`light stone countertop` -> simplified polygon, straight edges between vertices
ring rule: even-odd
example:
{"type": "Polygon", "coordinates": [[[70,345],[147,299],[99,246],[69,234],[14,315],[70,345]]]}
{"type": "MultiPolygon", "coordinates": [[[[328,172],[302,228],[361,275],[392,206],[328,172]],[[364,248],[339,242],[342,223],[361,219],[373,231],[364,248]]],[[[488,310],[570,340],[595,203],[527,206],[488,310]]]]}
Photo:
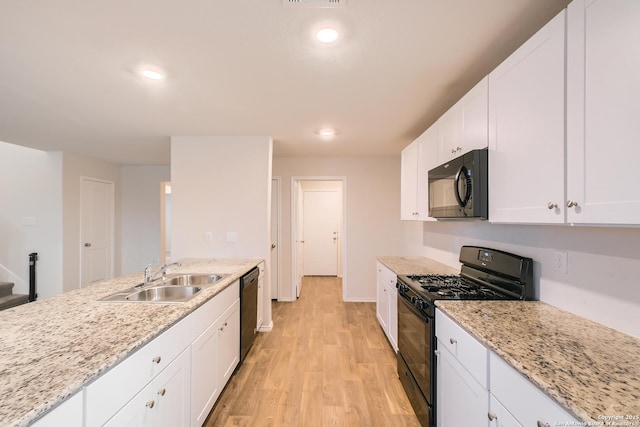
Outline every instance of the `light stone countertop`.
{"type": "Polygon", "coordinates": [[[625,334],[542,302],[532,301],[462,301],[438,300],[436,305],[491,350],[501,357],[549,396],[586,424],[602,421],[601,416],[640,416],[640,339],[625,334]]]}
{"type": "Polygon", "coordinates": [[[167,273],[216,273],[230,275],[214,285],[199,292],[195,298],[183,303],[133,303],[99,302],[98,299],[143,282],[143,273],[128,275],[0,312],[0,425],[5,426],[26,426],[74,394],[210,299],[263,260],[259,258],[236,258],[232,259],[184,259],[182,266],[171,268],[167,273]]]}
{"type": "Polygon", "coordinates": [[[410,257],[406,256],[402,257],[394,256],[380,256],[376,259],[398,275],[427,274],[460,274],[460,268],[454,268],[431,259],[423,257],[410,257]]]}
{"type": "MultiPolygon", "coordinates": [[[[436,305],[488,348],[498,355],[554,400],[585,423],[601,422],[600,416],[640,416],[640,339],[623,333],[542,302],[532,301],[471,301],[437,300],[436,305]]],[[[458,270],[424,257],[399,257],[385,256],[376,258],[397,274],[458,274],[458,270]]]]}

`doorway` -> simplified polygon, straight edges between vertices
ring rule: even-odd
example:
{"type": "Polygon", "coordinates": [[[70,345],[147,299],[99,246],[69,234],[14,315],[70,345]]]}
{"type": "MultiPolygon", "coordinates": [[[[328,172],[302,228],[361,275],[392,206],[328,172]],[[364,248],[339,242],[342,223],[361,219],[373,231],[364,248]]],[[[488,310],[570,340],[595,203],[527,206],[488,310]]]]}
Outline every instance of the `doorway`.
{"type": "Polygon", "coordinates": [[[89,177],[81,177],[80,214],[80,270],[80,286],[84,287],[113,277],[114,203],[114,183],[89,177]]]}
{"type": "Polygon", "coordinates": [[[344,263],[343,259],[346,252],[344,234],[346,213],[346,177],[293,177],[292,182],[292,236],[293,274],[296,298],[300,296],[303,276],[325,276],[342,277],[345,283],[344,263]]]}
{"type": "Polygon", "coordinates": [[[271,299],[274,300],[278,300],[279,293],[280,273],[279,275],[280,261],[279,263],[280,255],[280,196],[281,190],[280,177],[272,177],[271,204],[271,247],[270,270],[270,277],[271,299]]]}
{"type": "Polygon", "coordinates": [[[167,181],[160,182],[160,248],[159,261],[162,266],[171,262],[171,186],[171,182],[167,181]]]}

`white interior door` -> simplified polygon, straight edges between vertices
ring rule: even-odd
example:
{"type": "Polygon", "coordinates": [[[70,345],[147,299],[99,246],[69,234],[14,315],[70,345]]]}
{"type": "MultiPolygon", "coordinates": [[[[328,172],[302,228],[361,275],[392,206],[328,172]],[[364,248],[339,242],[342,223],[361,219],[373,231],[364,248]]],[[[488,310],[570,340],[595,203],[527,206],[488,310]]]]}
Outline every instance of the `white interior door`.
{"type": "Polygon", "coordinates": [[[271,299],[278,299],[279,273],[279,217],[280,195],[279,193],[280,187],[278,179],[272,179],[271,220],[271,250],[270,273],[271,299]]]}
{"type": "Polygon", "coordinates": [[[103,280],[113,278],[113,262],[112,258],[113,246],[113,218],[114,200],[113,183],[83,177],[81,183],[81,234],[81,286],[84,287],[103,280]]]}
{"type": "Polygon", "coordinates": [[[338,191],[303,191],[303,239],[304,243],[303,264],[304,275],[315,275],[338,276],[338,222],[339,216],[338,191]]]}

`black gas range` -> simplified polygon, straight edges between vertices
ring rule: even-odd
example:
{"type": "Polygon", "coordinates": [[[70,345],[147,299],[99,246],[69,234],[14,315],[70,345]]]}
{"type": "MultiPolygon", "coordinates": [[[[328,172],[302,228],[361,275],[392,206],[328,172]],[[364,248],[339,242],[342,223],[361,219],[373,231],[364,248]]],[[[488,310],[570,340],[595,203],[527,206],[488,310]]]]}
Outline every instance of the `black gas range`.
{"type": "Polygon", "coordinates": [[[473,246],[463,246],[460,251],[459,261],[463,264],[459,275],[399,275],[396,286],[398,290],[398,372],[406,392],[420,421],[423,426],[432,427],[436,425],[436,389],[435,352],[436,348],[435,325],[435,301],[444,299],[453,300],[519,300],[534,299],[534,290],[532,277],[533,261],[528,258],[493,249],[473,246]]]}

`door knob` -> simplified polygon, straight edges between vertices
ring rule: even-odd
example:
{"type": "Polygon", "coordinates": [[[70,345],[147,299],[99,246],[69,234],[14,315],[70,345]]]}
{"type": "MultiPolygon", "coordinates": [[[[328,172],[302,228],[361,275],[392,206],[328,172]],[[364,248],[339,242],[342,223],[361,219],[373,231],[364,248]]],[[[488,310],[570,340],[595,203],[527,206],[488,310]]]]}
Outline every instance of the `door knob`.
{"type": "Polygon", "coordinates": [[[558,205],[555,203],[550,202],[547,204],[547,208],[550,210],[558,208],[558,205]]]}
{"type": "Polygon", "coordinates": [[[273,243],[271,246],[271,249],[275,249],[276,247],[275,243],[274,245],[273,243]]]}
{"type": "Polygon", "coordinates": [[[83,245],[86,247],[91,247],[91,243],[88,242],[83,245]]]}
{"type": "Polygon", "coordinates": [[[568,208],[577,207],[578,205],[578,203],[576,201],[568,200],[566,205],[568,208]]]}

